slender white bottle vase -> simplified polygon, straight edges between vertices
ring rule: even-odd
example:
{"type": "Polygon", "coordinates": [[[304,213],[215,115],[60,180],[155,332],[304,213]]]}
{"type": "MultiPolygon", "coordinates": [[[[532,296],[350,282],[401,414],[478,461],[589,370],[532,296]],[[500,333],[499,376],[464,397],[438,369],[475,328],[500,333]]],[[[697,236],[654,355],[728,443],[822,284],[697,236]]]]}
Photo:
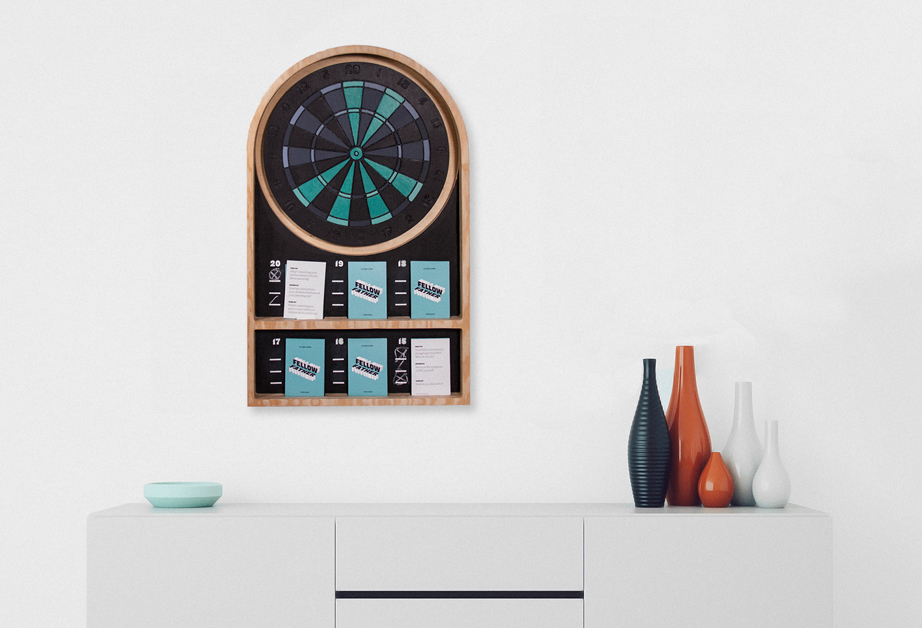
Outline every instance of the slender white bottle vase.
{"type": "Polygon", "coordinates": [[[754,421],[752,401],[752,382],[737,382],[735,392],[735,406],[733,422],[729,438],[722,452],[722,457],[733,479],[734,491],[731,503],[737,506],[756,506],[752,492],[752,483],[763,457],[763,451],[757,435],[754,421]]]}
{"type": "Polygon", "coordinates": [[[765,428],[765,448],[762,461],[753,480],[752,490],[757,506],[764,508],[781,508],[785,506],[790,498],[791,488],[790,478],[781,460],[778,443],[778,421],[766,421],[765,428]]]}

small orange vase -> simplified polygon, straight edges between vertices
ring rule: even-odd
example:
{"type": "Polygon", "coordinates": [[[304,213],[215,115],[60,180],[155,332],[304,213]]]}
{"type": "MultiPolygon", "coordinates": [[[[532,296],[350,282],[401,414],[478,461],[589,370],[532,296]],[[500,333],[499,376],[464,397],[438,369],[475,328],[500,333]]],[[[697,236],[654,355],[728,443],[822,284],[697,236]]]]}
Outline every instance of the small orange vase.
{"type": "Polygon", "coordinates": [[[667,503],[676,506],[695,506],[700,504],[698,492],[698,481],[711,453],[711,442],[698,395],[695,372],[694,346],[677,346],[676,350],[675,371],[672,393],[666,414],[666,421],[669,429],[671,452],[670,474],[667,493],[667,503]]]}
{"type": "Polygon", "coordinates": [[[711,508],[724,508],[729,506],[734,492],[734,485],[732,477],[722,458],[721,453],[713,452],[702,472],[698,484],[698,493],[703,506],[711,508]]]}

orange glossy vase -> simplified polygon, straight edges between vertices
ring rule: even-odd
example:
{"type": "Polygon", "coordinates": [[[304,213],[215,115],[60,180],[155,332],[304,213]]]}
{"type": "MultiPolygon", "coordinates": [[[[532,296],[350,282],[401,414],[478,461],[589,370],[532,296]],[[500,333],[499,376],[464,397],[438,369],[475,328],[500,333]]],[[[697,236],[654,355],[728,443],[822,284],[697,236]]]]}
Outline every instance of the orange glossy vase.
{"type": "Polygon", "coordinates": [[[670,438],[671,453],[670,474],[666,499],[669,505],[678,506],[695,506],[700,504],[698,493],[698,481],[711,453],[711,442],[698,395],[695,372],[694,346],[677,346],[676,351],[675,368],[673,388],[666,415],[670,438]]]}
{"type": "Polygon", "coordinates": [[[703,470],[698,483],[698,495],[703,506],[711,508],[723,508],[728,507],[733,496],[734,486],[732,476],[724,462],[720,453],[713,452],[703,470]]]}

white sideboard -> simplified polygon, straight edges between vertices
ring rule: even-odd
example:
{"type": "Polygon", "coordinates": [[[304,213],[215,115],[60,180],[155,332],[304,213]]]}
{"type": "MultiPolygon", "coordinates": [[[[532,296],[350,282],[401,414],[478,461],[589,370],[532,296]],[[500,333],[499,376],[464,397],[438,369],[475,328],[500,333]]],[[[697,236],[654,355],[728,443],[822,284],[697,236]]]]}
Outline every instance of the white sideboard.
{"type": "Polygon", "coordinates": [[[442,626],[465,628],[608,628],[614,626],[786,626],[832,626],[832,523],[829,515],[793,505],[781,510],[680,508],[644,509],[607,504],[403,505],[220,504],[204,509],[159,509],[143,504],[130,504],[91,514],[88,521],[88,628],[156,627],[287,628],[428,628],[442,626]]]}

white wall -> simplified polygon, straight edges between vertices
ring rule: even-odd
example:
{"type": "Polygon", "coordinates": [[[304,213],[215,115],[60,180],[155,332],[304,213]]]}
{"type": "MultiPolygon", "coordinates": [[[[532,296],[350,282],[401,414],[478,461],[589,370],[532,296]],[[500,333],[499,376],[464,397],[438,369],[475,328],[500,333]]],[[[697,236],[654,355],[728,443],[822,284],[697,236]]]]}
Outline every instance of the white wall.
{"type": "Polygon", "coordinates": [[[731,426],[734,380],[754,380],[756,420],[780,419],[782,454],[793,479],[793,502],[831,512],[835,530],[835,614],[837,627],[915,625],[922,610],[919,484],[922,276],[922,12],[917,2],[377,2],[231,3],[149,3],[142,9],[98,1],[5,7],[0,22],[0,247],[3,326],[0,343],[0,625],[15,627],[81,626],[84,621],[85,518],[89,512],[142,499],[143,483],[173,479],[221,481],[228,501],[507,501],[630,502],[625,450],[645,356],[660,358],[660,389],[668,397],[675,344],[695,344],[701,397],[715,449],[722,449],[731,426]],[[469,408],[247,409],[245,402],[245,142],[250,119],[265,90],[289,66],[314,52],[353,42],[393,48],[424,64],[449,88],[465,118],[471,139],[472,203],[473,404],[469,408]]]}

